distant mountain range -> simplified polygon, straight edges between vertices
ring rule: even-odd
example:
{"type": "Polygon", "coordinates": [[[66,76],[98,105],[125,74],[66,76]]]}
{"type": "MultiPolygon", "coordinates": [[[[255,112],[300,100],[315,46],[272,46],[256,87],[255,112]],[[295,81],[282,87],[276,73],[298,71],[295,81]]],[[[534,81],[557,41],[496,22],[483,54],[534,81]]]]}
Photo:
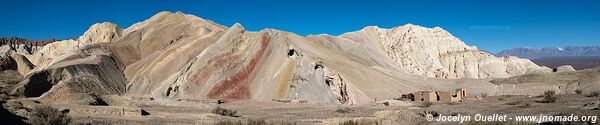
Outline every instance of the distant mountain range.
{"type": "Polygon", "coordinates": [[[535,48],[523,47],[519,48],[515,48],[507,50],[503,50],[495,55],[502,56],[514,56],[532,59],[540,58],[545,57],[571,56],[600,56],[600,46],[568,46],[564,47],[557,47],[535,48]]]}
{"type": "Polygon", "coordinates": [[[567,46],[565,47],[557,47],[535,48],[524,47],[511,49],[502,51],[496,54],[498,56],[515,56],[524,58],[528,58],[537,64],[549,67],[555,67],[563,65],[572,65],[576,69],[585,69],[595,67],[600,65],[600,46],[567,46]]]}

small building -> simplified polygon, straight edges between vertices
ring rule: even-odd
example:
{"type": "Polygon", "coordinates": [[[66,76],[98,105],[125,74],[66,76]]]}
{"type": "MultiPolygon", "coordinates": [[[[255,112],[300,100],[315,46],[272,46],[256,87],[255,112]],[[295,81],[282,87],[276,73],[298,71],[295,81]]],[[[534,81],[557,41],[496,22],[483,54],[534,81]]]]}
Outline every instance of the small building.
{"type": "Polygon", "coordinates": [[[413,101],[424,101],[431,102],[436,101],[438,96],[437,95],[435,91],[416,91],[418,92],[414,92],[414,99],[410,99],[413,101]]]}
{"type": "Polygon", "coordinates": [[[402,100],[418,101],[431,102],[460,102],[465,99],[466,99],[466,90],[464,89],[455,89],[455,93],[454,91],[452,95],[450,92],[442,91],[435,91],[431,90],[423,91],[417,91],[413,93],[402,95],[401,101],[402,100]]]}
{"type": "Polygon", "coordinates": [[[466,90],[464,89],[455,89],[455,93],[456,94],[452,95],[452,101],[455,102],[459,101],[466,100],[467,96],[466,94],[466,90]]]}

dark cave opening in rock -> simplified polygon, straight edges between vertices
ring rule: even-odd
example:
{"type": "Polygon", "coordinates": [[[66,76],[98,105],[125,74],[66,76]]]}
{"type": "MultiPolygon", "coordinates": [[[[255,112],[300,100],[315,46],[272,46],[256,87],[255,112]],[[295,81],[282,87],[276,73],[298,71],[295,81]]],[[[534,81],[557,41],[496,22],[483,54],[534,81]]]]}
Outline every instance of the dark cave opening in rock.
{"type": "Polygon", "coordinates": [[[288,57],[294,56],[296,52],[295,53],[295,49],[290,49],[288,52],[288,57]]]}
{"type": "Polygon", "coordinates": [[[172,89],[171,87],[168,87],[166,93],[167,98],[171,93],[172,89]]]}
{"type": "Polygon", "coordinates": [[[320,68],[321,68],[325,67],[322,65],[322,62],[319,62],[315,63],[314,71],[315,70],[316,70],[320,68]]]}

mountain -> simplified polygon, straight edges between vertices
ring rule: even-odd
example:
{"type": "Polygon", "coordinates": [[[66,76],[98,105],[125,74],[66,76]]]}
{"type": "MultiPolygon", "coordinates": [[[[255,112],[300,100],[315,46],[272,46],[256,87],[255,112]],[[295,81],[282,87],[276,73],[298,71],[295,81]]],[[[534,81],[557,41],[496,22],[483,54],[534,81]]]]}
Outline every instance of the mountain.
{"type": "Polygon", "coordinates": [[[544,57],[533,59],[531,60],[535,63],[542,66],[551,67],[558,67],[564,65],[571,65],[574,69],[579,70],[597,67],[600,66],[600,56],[550,56],[548,57],[544,57]]]}
{"type": "Polygon", "coordinates": [[[467,45],[440,27],[429,28],[411,24],[389,28],[369,26],[357,31],[345,33],[339,36],[323,35],[312,35],[304,37],[293,33],[272,29],[266,29],[255,32],[247,31],[240,23],[227,27],[199,17],[179,12],[161,12],[148,19],[123,29],[115,24],[106,22],[93,25],[79,38],[50,43],[31,53],[27,53],[20,50],[13,51],[7,46],[0,46],[0,53],[7,56],[2,57],[8,70],[18,70],[24,77],[11,91],[10,95],[29,97],[37,97],[42,103],[61,103],[96,104],[115,97],[151,97],[158,101],[167,102],[175,99],[219,99],[231,102],[244,100],[257,101],[270,101],[274,99],[306,100],[310,103],[321,104],[356,105],[365,104],[375,99],[391,99],[406,93],[422,90],[438,90],[451,91],[457,88],[468,88],[470,95],[488,94],[537,95],[549,88],[561,92],[557,85],[538,83],[533,86],[528,83],[512,85],[498,85],[491,83],[488,79],[507,78],[526,74],[551,73],[549,68],[539,66],[527,59],[515,57],[498,57],[480,50],[476,47],[467,45]]]}
{"type": "Polygon", "coordinates": [[[547,57],[571,56],[600,56],[600,46],[568,46],[564,47],[557,47],[535,48],[530,48],[526,47],[509,49],[510,50],[504,50],[496,54],[499,56],[515,56],[524,58],[533,59],[547,57]]]}
{"type": "Polygon", "coordinates": [[[564,47],[550,47],[538,49],[539,48],[515,48],[508,50],[503,50],[496,55],[503,56],[514,56],[531,59],[534,62],[539,65],[550,67],[557,67],[563,65],[570,65],[578,70],[596,67],[596,66],[600,66],[600,46],[568,46],[564,47]]]}

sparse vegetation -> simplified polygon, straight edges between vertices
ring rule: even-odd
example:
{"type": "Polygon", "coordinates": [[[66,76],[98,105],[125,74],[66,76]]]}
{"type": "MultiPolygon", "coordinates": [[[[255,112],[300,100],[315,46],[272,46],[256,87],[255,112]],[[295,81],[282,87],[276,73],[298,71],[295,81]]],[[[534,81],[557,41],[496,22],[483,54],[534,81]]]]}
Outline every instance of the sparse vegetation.
{"type": "Polygon", "coordinates": [[[222,120],[218,120],[214,125],[294,125],[297,123],[285,121],[280,121],[268,122],[264,119],[248,119],[247,122],[243,122],[243,120],[225,119],[220,119],[222,120]]]}
{"type": "Polygon", "coordinates": [[[543,99],[543,100],[539,102],[543,103],[551,103],[556,102],[557,98],[555,95],[555,91],[553,90],[548,90],[544,92],[543,99]]]}
{"type": "Polygon", "coordinates": [[[267,122],[266,120],[262,119],[249,119],[247,125],[294,125],[297,123],[286,121],[275,121],[267,122]]]}
{"type": "Polygon", "coordinates": [[[362,118],[363,119],[350,120],[346,120],[339,123],[339,125],[374,125],[381,124],[381,123],[374,119],[370,119],[362,118]]]}
{"type": "Polygon", "coordinates": [[[575,92],[577,94],[582,94],[583,92],[584,91],[580,89],[576,89],[575,92]]]}
{"type": "Polygon", "coordinates": [[[433,103],[431,102],[422,102],[420,106],[419,107],[423,108],[427,108],[431,106],[433,103]]]}
{"type": "Polygon", "coordinates": [[[212,110],[212,113],[217,114],[224,116],[237,117],[239,117],[239,115],[238,115],[236,110],[233,110],[222,108],[219,106],[212,110]]]}
{"type": "Polygon", "coordinates": [[[338,125],[358,125],[360,124],[356,121],[352,120],[347,120],[342,122],[338,125]]]}
{"type": "Polygon", "coordinates": [[[592,92],[591,92],[587,95],[585,96],[590,97],[600,97],[600,91],[594,91],[592,92]]]}
{"type": "Polygon", "coordinates": [[[265,125],[268,123],[263,119],[250,119],[249,118],[248,123],[247,125],[265,125]]]}
{"type": "Polygon", "coordinates": [[[237,120],[219,120],[213,125],[243,125],[241,121],[237,120]]]}
{"type": "Polygon", "coordinates": [[[30,124],[37,125],[65,125],[70,123],[71,119],[65,114],[52,107],[45,105],[41,105],[43,106],[38,106],[34,108],[33,108],[31,117],[28,120],[30,124]]]}

